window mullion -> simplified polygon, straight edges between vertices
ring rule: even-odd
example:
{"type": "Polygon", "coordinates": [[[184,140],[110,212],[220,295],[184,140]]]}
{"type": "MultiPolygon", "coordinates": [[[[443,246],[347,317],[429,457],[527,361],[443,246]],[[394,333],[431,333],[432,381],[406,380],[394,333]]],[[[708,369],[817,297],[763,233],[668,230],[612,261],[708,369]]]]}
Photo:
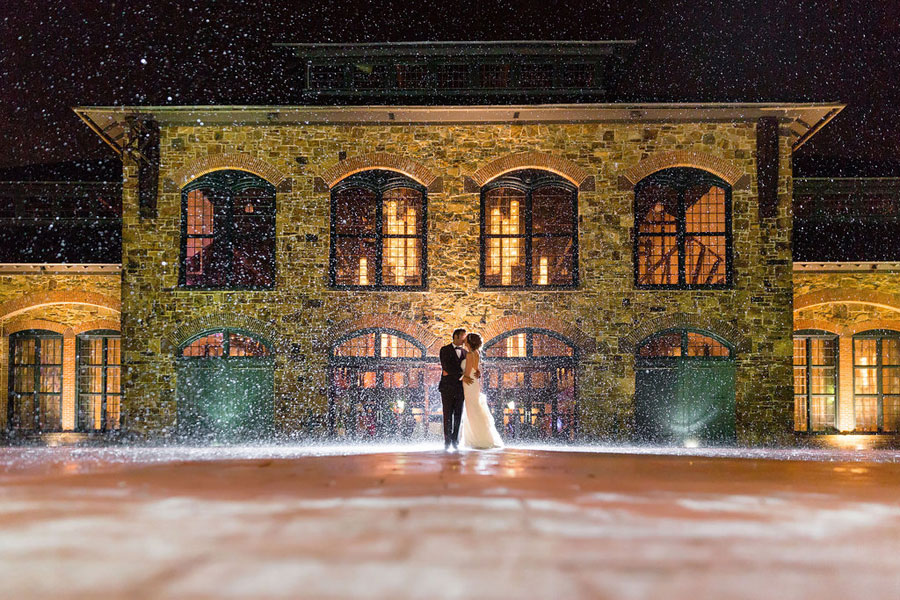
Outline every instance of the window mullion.
{"type": "Polygon", "coordinates": [[[235,278],[234,252],[236,237],[236,226],[234,216],[234,192],[230,191],[226,196],[226,220],[227,226],[226,231],[227,239],[226,246],[227,254],[226,269],[228,284],[229,287],[234,287],[236,283],[235,278]]]}
{"type": "Polygon", "coordinates": [[[107,390],[107,368],[108,338],[104,337],[102,339],[101,372],[101,418],[100,429],[105,432],[107,429],[107,420],[106,416],[107,404],[107,398],[106,394],[107,390]]]}
{"type": "Polygon", "coordinates": [[[877,396],[876,419],[876,431],[881,432],[883,428],[883,353],[883,337],[879,337],[877,343],[877,396]]]}
{"type": "Polygon", "coordinates": [[[812,409],[811,405],[813,400],[812,386],[813,376],[813,364],[812,339],[807,339],[807,358],[806,362],[807,378],[806,408],[807,426],[807,431],[813,431],[812,422],[812,409]]]}
{"type": "Polygon", "coordinates": [[[686,190],[681,189],[679,193],[678,209],[676,219],[676,230],[678,253],[678,285],[682,287],[687,287],[687,283],[685,263],[686,245],[686,217],[685,196],[686,190]]]}
{"type": "Polygon", "coordinates": [[[35,363],[33,379],[34,380],[32,396],[33,408],[33,427],[35,431],[39,431],[40,427],[40,391],[41,369],[42,340],[39,336],[35,336],[35,363]]]}
{"type": "Polygon", "coordinates": [[[383,246],[385,237],[383,231],[383,189],[376,192],[376,234],[375,281],[375,286],[379,288],[384,286],[383,281],[383,246]]]}
{"type": "Polygon", "coordinates": [[[533,286],[533,279],[532,274],[533,262],[532,225],[533,227],[532,210],[532,199],[533,189],[529,189],[526,194],[525,233],[525,285],[529,287],[533,286]]]}

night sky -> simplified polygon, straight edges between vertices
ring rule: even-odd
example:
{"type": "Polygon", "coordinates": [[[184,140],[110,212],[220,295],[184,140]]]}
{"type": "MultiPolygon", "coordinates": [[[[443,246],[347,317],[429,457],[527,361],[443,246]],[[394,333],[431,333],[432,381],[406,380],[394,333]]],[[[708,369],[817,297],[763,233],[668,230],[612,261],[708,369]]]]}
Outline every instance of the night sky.
{"type": "Polygon", "coordinates": [[[203,1],[111,2],[95,1],[26,2],[5,1],[0,8],[0,137],[0,166],[109,157],[113,154],[69,109],[75,105],[299,103],[280,88],[277,75],[282,52],[271,47],[272,42],[365,42],[435,40],[638,39],[640,43],[618,98],[624,101],[840,101],[850,105],[795,156],[798,174],[900,175],[900,2],[676,2],[672,1],[588,2],[523,1],[519,2],[343,2],[337,1],[252,3],[203,1]]]}

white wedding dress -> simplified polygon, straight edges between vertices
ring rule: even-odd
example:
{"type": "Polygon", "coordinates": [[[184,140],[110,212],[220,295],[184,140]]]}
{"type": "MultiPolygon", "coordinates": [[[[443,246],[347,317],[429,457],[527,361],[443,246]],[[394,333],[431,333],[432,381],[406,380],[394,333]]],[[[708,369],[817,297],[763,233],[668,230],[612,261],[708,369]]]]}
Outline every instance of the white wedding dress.
{"type": "MultiPolygon", "coordinates": [[[[493,417],[488,408],[485,397],[481,390],[481,378],[474,378],[471,384],[463,382],[464,398],[464,410],[461,428],[460,442],[463,446],[478,449],[500,448],[504,445],[502,440],[495,426],[493,417]]],[[[467,358],[462,363],[463,372],[465,372],[467,358]]]]}

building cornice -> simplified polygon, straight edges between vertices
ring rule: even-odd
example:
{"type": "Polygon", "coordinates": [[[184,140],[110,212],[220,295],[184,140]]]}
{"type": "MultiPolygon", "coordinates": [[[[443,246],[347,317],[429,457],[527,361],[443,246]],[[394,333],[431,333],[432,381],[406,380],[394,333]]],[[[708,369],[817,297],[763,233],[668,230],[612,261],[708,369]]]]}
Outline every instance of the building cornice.
{"type": "Polygon", "coordinates": [[[896,272],[900,271],[900,262],[890,261],[848,261],[844,262],[793,262],[793,271],[804,272],[896,272]]]}
{"type": "Polygon", "coordinates": [[[121,264],[73,264],[31,263],[0,263],[0,275],[19,274],[33,274],[37,273],[48,274],[92,274],[119,275],[121,272],[121,264]]]}
{"type": "Polygon", "coordinates": [[[73,107],[74,111],[88,126],[121,155],[125,146],[129,122],[142,118],[152,118],[162,126],[316,125],[413,125],[532,124],[725,122],[752,122],[763,117],[776,117],[789,134],[795,151],[846,106],[839,103],[700,103],[596,104],[577,104],[442,106],[381,105],[375,106],[167,106],[73,107]]]}

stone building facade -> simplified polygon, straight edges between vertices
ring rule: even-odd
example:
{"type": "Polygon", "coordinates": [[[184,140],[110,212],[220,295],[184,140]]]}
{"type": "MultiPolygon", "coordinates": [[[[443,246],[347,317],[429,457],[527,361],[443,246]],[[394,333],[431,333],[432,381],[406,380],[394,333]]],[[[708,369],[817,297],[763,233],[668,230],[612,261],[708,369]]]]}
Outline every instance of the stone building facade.
{"type": "MultiPolygon", "coordinates": [[[[569,440],[632,440],[646,414],[635,414],[642,378],[654,368],[642,353],[653,336],[671,331],[698,336],[728,350],[706,355],[730,360],[732,368],[723,406],[732,416],[724,437],[746,444],[789,443],[793,434],[792,355],[791,152],[840,109],[823,105],[582,105],[481,107],[153,108],[77,109],[99,131],[120,131],[124,159],[122,289],[124,388],[123,423],[151,438],[175,433],[181,408],[192,401],[178,366],[194,343],[215,331],[262,340],[272,367],[272,428],[284,437],[343,432],[335,412],[334,381],[341,343],[366,331],[398,336],[414,346],[425,373],[422,387],[433,386],[436,354],[456,326],[483,333],[486,345],[521,333],[548,335],[563,342],[573,370],[574,424],[566,426],[569,440]],[[655,174],[678,169],[712,174],[730,196],[730,283],[706,289],[648,289],[637,284],[635,257],[635,188],[655,174]],[[482,193],[494,180],[523,171],[548,173],[577,191],[577,281],[572,287],[493,288],[482,284],[482,193]],[[415,290],[342,289],[331,280],[332,195],[342,181],[369,171],[396,173],[420,187],[426,199],[424,286],[415,290]],[[274,284],[268,289],[197,289],[184,285],[183,222],[191,184],[221,170],[254,174],[274,189],[274,284]],[[128,152],[129,128],[138,116],[158,126],[158,192],[151,207],[141,198],[141,158],[128,152]],[[776,121],[773,203],[764,208],[759,191],[761,121],[776,121]]],[[[535,422],[512,402],[494,407],[499,421],[535,422]]],[[[425,401],[425,420],[434,419],[433,399],[425,401]]],[[[716,396],[716,377],[703,384],[716,396]]],[[[390,407],[395,417],[404,409],[400,401],[390,407]]],[[[550,430],[564,422],[554,411],[550,430]]]]}
{"type": "MultiPolygon", "coordinates": [[[[90,385],[98,382],[88,356],[89,347],[99,345],[103,354],[103,344],[118,344],[121,312],[119,265],[64,264],[56,265],[2,264],[0,269],[0,387],[10,393],[3,394],[0,418],[3,428],[15,436],[43,432],[51,432],[51,439],[64,432],[96,433],[100,431],[103,419],[98,417],[101,406],[93,400],[106,401],[105,394],[90,394],[90,385]]],[[[119,390],[114,379],[119,360],[110,368],[100,367],[110,378],[109,410],[115,417],[109,421],[109,430],[119,428],[119,390]]]]}

